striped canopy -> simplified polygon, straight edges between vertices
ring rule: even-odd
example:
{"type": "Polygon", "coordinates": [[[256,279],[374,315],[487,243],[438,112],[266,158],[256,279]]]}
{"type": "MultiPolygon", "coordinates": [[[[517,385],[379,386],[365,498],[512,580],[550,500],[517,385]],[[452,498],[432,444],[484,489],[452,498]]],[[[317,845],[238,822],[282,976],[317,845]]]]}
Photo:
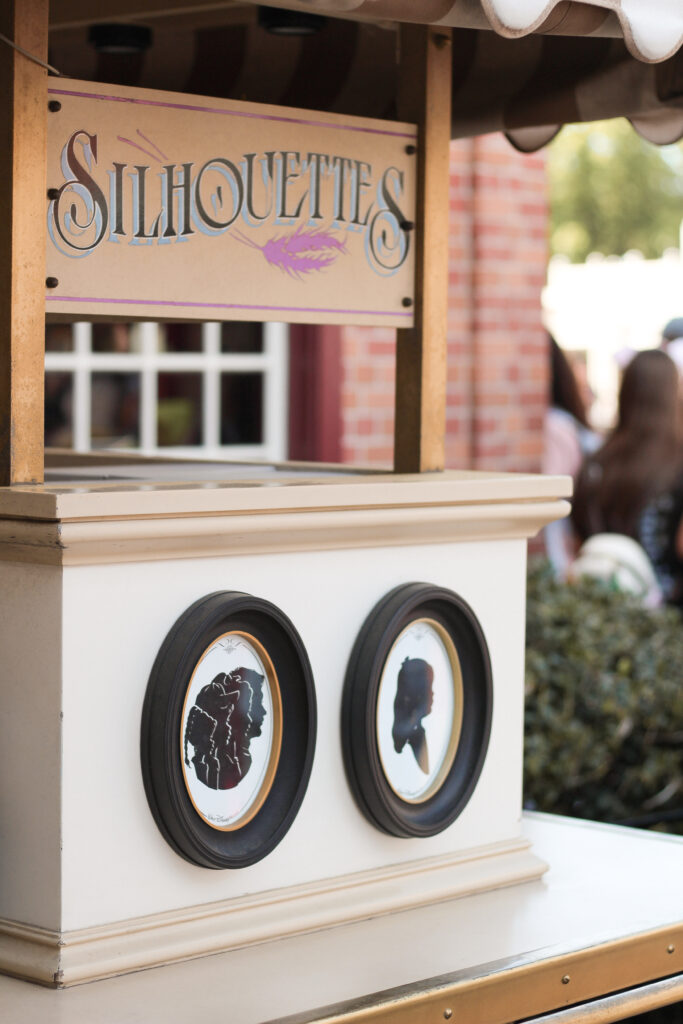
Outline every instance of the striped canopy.
{"type": "Polygon", "coordinates": [[[587,37],[604,36],[622,37],[634,57],[645,62],[657,62],[673,55],[683,45],[683,2],[679,0],[269,0],[268,6],[272,6],[377,22],[388,21],[409,22],[463,28],[490,28],[506,38],[519,38],[535,32],[587,37]]]}
{"type": "Polygon", "coordinates": [[[113,20],[112,0],[105,0],[86,19],[73,20],[72,6],[63,0],[53,0],[50,8],[52,61],[64,74],[84,78],[378,117],[393,117],[397,79],[397,26],[401,21],[453,28],[453,138],[503,130],[516,146],[527,151],[545,145],[563,123],[627,116],[642,136],[660,144],[683,138],[683,0],[268,0],[268,6],[328,15],[328,20],[315,35],[282,37],[270,34],[257,20],[256,1],[145,0],[140,14],[128,18],[148,24],[154,31],[154,46],[135,60],[96,52],[86,41],[86,27],[91,22],[113,20]]]}
{"type": "Polygon", "coordinates": [[[520,149],[535,149],[549,140],[563,122],[594,120],[621,115],[628,116],[641,135],[656,143],[676,142],[683,134],[683,0],[267,0],[272,5],[379,24],[410,22],[455,28],[453,128],[454,138],[502,129],[520,149]]]}

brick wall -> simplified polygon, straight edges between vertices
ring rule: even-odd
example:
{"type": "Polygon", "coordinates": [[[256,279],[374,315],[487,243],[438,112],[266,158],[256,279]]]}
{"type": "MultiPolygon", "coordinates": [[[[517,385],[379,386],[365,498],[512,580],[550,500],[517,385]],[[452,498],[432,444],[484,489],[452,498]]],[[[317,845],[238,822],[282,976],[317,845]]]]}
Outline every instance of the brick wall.
{"type": "MultiPolygon", "coordinates": [[[[446,461],[447,467],[529,471],[538,470],[541,452],[541,424],[547,400],[547,366],[544,331],[541,322],[541,292],[545,279],[547,256],[547,204],[544,154],[519,155],[500,134],[453,142],[451,151],[447,416],[446,461]]],[[[391,465],[393,450],[394,335],[390,330],[347,327],[341,331],[342,387],[342,461],[361,464],[391,465]]]]}

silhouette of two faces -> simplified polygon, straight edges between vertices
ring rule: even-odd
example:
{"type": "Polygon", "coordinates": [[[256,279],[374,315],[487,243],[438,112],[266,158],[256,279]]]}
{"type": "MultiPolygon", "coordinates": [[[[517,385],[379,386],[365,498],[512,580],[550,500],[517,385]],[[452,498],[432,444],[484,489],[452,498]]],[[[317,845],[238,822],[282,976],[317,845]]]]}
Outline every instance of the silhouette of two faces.
{"type": "Polygon", "coordinates": [[[423,773],[429,774],[429,758],[426,735],[421,721],[431,713],[433,702],[433,687],[434,671],[431,665],[422,659],[414,659],[406,658],[402,663],[397,679],[397,688],[394,703],[394,720],[392,735],[396,752],[400,754],[406,744],[411,747],[417,763],[423,773]]]}
{"type": "Polygon", "coordinates": [[[238,785],[250,770],[252,759],[249,748],[252,738],[259,736],[266,713],[263,703],[263,674],[240,666],[228,674],[220,673],[199,691],[188,716],[184,739],[184,761],[189,767],[188,744],[194,748],[192,762],[198,780],[213,790],[231,789],[238,785]]]}

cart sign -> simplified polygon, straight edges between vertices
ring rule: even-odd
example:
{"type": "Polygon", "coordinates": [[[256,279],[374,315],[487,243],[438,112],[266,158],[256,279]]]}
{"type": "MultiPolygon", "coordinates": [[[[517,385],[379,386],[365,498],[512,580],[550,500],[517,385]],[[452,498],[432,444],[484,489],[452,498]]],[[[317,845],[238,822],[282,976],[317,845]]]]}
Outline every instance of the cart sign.
{"type": "Polygon", "coordinates": [[[413,318],[416,128],[406,124],[62,79],[49,92],[48,183],[47,312],[78,318],[229,319],[410,326],[413,318]]]}

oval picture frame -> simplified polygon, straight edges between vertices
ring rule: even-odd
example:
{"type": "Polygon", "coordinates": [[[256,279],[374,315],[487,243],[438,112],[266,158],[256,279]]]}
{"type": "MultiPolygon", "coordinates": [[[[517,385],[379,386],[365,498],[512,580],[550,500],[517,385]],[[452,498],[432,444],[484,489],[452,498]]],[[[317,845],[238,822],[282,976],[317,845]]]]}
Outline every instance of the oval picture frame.
{"type": "Polygon", "coordinates": [[[347,778],[361,811],[378,829],[397,837],[426,837],[436,835],[454,822],[469,801],[483,768],[489,742],[493,704],[491,663],[484,632],[470,605],[449,589],[425,583],[408,583],[394,589],[378,602],[361,627],[348,663],[342,702],[342,742],[347,778]]]}
{"type": "Polygon", "coordinates": [[[152,668],[143,705],[141,729],[141,763],[146,796],[157,826],[174,851],[193,864],[212,869],[243,868],[270,854],[291,827],[306,792],[313,761],[317,719],[313,678],[306,650],[293,624],[279,608],[267,601],[245,593],[224,590],[200,598],[179,617],[164,640],[152,668]]]}

